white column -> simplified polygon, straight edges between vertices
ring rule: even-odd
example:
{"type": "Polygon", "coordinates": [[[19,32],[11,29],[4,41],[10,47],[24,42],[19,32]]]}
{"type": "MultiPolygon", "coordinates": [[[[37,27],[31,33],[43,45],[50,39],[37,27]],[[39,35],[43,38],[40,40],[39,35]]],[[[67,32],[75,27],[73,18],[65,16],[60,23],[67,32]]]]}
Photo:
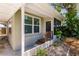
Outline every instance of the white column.
{"type": "Polygon", "coordinates": [[[24,55],[25,47],[25,41],[24,43],[25,39],[24,28],[24,10],[25,12],[24,7],[25,4],[23,4],[21,8],[21,31],[22,33],[21,34],[22,38],[21,36],[22,46],[22,55],[24,55]]]}

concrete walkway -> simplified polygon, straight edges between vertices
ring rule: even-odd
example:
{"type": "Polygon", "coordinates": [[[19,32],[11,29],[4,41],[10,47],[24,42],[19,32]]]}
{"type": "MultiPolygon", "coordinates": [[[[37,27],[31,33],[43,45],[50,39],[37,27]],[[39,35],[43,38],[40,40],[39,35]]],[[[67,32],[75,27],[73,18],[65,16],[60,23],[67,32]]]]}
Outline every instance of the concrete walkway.
{"type": "Polygon", "coordinates": [[[5,44],[4,42],[2,49],[0,46],[0,56],[20,56],[21,55],[21,51],[20,50],[16,51],[13,51],[10,45],[6,39],[5,44]]]}

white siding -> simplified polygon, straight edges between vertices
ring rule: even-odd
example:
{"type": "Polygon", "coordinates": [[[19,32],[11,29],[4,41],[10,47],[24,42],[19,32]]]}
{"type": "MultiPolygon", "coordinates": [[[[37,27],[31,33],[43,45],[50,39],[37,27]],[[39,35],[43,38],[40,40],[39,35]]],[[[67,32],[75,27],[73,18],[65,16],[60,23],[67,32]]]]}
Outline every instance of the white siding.
{"type": "Polygon", "coordinates": [[[38,33],[34,34],[25,35],[25,45],[28,46],[35,44],[35,42],[39,39],[43,38],[43,37],[42,33],[36,34],[38,33]]]}

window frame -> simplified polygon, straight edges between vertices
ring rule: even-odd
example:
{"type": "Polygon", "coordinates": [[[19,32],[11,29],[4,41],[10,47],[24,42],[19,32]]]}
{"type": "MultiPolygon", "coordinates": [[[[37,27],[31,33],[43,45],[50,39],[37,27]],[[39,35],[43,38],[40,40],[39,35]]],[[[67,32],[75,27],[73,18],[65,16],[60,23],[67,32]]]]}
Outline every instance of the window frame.
{"type": "MultiPolygon", "coordinates": [[[[25,12],[24,17],[26,16],[28,16],[32,18],[32,33],[25,33],[25,29],[24,29],[24,32],[25,34],[38,34],[41,33],[41,18],[40,17],[34,16],[33,15],[27,14],[25,12]],[[36,18],[39,19],[39,25],[34,25],[34,18],[36,18]],[[34,32],[34,26],[39,26],[39,32],[36,32],[36,33],[34,32]]],[[[31,24],[25,24],[25,18],[24,18],[24,27],[25,25],[31,25],[31,24]]],[[[25,27],[24,28],[25,28],[25,27]]]]}

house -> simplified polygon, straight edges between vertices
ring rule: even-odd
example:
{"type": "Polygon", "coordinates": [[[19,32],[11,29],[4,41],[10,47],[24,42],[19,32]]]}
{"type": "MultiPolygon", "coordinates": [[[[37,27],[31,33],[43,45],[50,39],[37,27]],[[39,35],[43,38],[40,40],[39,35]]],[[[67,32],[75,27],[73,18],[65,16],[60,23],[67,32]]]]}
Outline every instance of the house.
{"type": "MultiPolygon", "coordinates": [[[[15,51],[20,50],[20,52],[22,48],[22,52],[26,54],[27,51],[35,47],[36,47],[35,42],[40,39],[44,38],[46,33],[48,32],[52,32],[53,36],[54,34],[54,27],[58,26],[62,24],[62,20],[65,18],[54,8],[54,6],[49,3],[26,3],[22,4],[0,4],[0,24],[6,25],[7,26],[2,29],[5,31],[2,31],[3,33],[6,32],[6,34],[5,36],[8,36],[8,40],[12,49],[13,50],[15,51]],[[5,30],[6,27],[6,31],[5,30]]],[[[2,37],[1,31],[0,29],[0,34],[2,37]]],[[[53,40],[55,39],[51,38],[53,42],[53,40]]]]}
{"type": "Polygon", "coordinates": [[[25,27],[24,31],[25,37],[24,36],[25,40],[24,43],[25,41],[25,46],[24,44],[25,48],[25,51],[29,51],[28,50],[33,48],[34,46],[35,48],[35,42],[38,40],[43,38],[47,31],[48,33],[49,31],[54,33],[54,28],[55,24],[53,23],[57,22],[53,20],[58,20],[60,23],[61,26],[61,23],[64,18],[51,4],[45,3],[41,4],[43,3],[28,3],[24,5],[24,27],[25,27]]]}

